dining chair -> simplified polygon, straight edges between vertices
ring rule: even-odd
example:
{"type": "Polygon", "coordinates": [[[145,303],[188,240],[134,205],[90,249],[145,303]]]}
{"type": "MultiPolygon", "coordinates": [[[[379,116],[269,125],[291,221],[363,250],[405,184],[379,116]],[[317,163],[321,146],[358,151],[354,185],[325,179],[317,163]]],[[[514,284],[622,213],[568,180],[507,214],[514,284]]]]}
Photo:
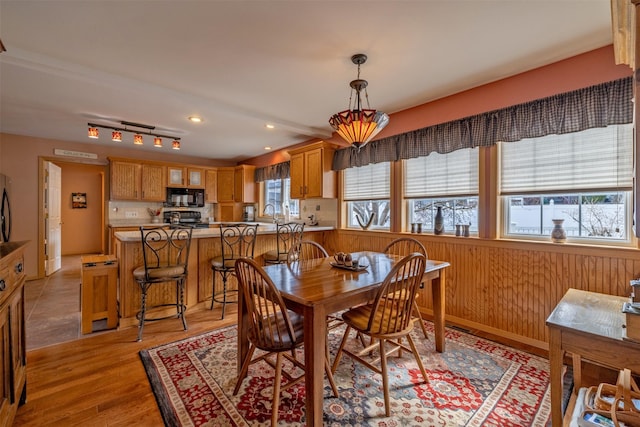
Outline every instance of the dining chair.
{"type": "MultiPolygon", "coordinates": [[[[299,243],[291,247],[288,254],[287,261],[288,265],[290,266],[297,261],[302,261],[314,259],[319,259],[329,257],[328,253],[321,244],[310,240],[301,240],[299,243]]],[[[340,318],[332,314],[327,316],[327,330],[333,329],[339,326],[343,323],[340,318]]]]}
{"type": "Polygon", "coordinates": [[[257,233],[258,224],[238,223],[221,223],[219,226],[220,233],[221,251],[220,255],[213,258],[210,261],[213,272],[213,292],[211,306],[213,310],[215,301],[222,304],[221,320],[224,318],[226,304],[236,303],[238,299],[229,299],[227,294],[232,293],[238,294],[238,289],[228,289],[228,280],[229,276],[235,275],[235,263],[237,259],[244,258],[253,258],[257,233]],[[219,273],[222,279],[222,290],[216,292],[216,277],[219,273]]]}
{"type": "Polygon", "coordinates": [[[270,264],[286,263],[290,248],[295,246],[302,240],[304,229],[304,223],[288,222],[290,223],[276,224],[276,249],[267,251],[264,255],[264,262],[270,264]]]}
{"type": "MultiPolygon", "coordinates": [[[[294,365],[304,371],[304,364],[296,358],[295,350],[303,344],[304,321],[302,316],[288,309],[280,293],[270,278],[254,259],[242,258],[235,261],[235,272],[248,316],[249,324],[247,335],[249,342],[249,349],[242,363],[233,394],[237,394],[248,371],[250,365],[263,360],[275,369],[272,403],[272,411],[271,426],[277,425],[281,383],[281,377],[285,377],[287,382],[284,386],[285,390],[304,380],[304,373],[296,376],[282,369],[284,357],[294,365]],[[264,353],[252,360],[255,349],[261,349],[264,353]],[[271,358],[275,353],[275,363],[271,358]]],[[[338,391],[335,385],[328,361],[325,357],[325,370],[335,397],[338,397],[338,391]]]]}
{"type": "MultiPolygon", "coordinates": [[[[416,252],[425,256],[425,259],[428,259],[427,252],[423,244],[416,239],[408,237],[401,237],[394,240],[387,245],[383,251],[384,253],[393,255],[404,256],[416,252]]],[[[423,321],[421,313],[418,306],[417,299],[419,295],[417,292],[413,304],[413,314],[420,326],[425,338],[428,339],[427,331],[423,321]]]]}
{"type": "Polygon", "coordinates": [[[327,252],[322,245],[314,241],[308,240],[302,240],[291,246],[287,255],[287,261],[290,265],[294,261],[313,259],[325,258],[329,256],[327,252]]]}
{"type": "Polygon", "coordinates": [[[385,405],[385,416],[390,417],[389,390],[389,381],[387,369],[387,357],[397,351],[405,350],[412,353],[418,365],[425,382],[429,381],[421,359],[411,335],[414,325],[412,318],[412,304],[425,269],[426,257],[418,252],[406,256],[396,263],[379,288],[372,303],[355,307],[343,313],[342,318],[347,326],[332,367],[333,374],[336,370],[343,353],[382,376],[385,405]],[[352,329],[372,338],[372,343],[358,352],[345,348],[348,336],[352,329]],[[377,348],[379,355],[373,360],[369,360],[372,353],[377,348]],[[404,337],[408,341],[409,347],[400,342],[404,337]],[[392,347],[388,350],[384,347],[388,345],[392,347]]]}
{"type": "Polygon", "coordinates": [[[144,264],[134,269],[133,274],[134,278],[139,285],[141,293],[141,307],[136,316],[139,321],[137,341],[141,341],[145,322],[165,319],[171,317],[176,317],[182,320],[183,328],[187,331],[187,325],[185,317],[186,306],[184,302],[184,293],[185,283],[188,273],[188,261],[193,227],[176,225],[163,225],[165,226],[140,227],[141,237],[141,246],[144,264]],[[157,304],[151,307],[147,307],[148,292],[151,286],[168,282],[175,282],[176,288],[176,303],[157,304]],[[151,318],[147,318],[147,312],[156,308],[167,307],[176,306],[176,315],[151,318]]]}

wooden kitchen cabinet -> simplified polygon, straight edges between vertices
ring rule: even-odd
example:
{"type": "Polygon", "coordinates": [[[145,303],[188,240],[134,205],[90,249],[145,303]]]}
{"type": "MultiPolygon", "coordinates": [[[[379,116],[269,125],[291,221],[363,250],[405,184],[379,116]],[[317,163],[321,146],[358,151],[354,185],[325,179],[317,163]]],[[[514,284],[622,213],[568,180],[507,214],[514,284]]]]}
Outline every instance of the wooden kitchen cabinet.
{"type": "Polygon", "coordinates": [[[235,168],[234,185],[234,201],[238,203],[255,203],[255,166],[247,165],[240,165],[235,168]]]}
{"type": "Polygon", "coordinates": [[[24,284],[25,280],[24,257],[24,248],[27,242],[11,242],[2,244],[0,252],[0,390],[0,426],[11,426],[19,405],[23,404],[26,400],[26,350],[24,312],[24,284]]]}
{"type": "Polygon", "coordinates": [[[235,172],[234,168],[219,168],[217,171],[217,196],[218,202],[234,202],[234,195],[235,185],[234,187],[235,172]]]}
{"type": "Polygon", "coordinates": [[[110,159],[110,200],[140,200],[141,172],[141,164],[129,161],[113,160],[110,159]]]}
{"type": "Polygon", "coordinates": [[[165,167],[158,164],[151,164],[143,163],[141,166],[141,195],[140,200],[147,201],[154,201],[163,202],[166,198],[165,188],[163,184],[165,181],[165,167]]]}
{"type": "Polygon", "coordinates": [[[204,169],[198,168],[193,168],[189,167],[187,170],[187,186],[190,188],[205,188],[205,173],[204,169]]]}
{"type": "Polygon", "coordinates": [[[111,200],[130,200],[153,201],[164,201],[166,196],[165,191],[165,168],[162,164],[145,163],[123,160],[118,160],[110,159],[110,188],[111,200]]]}
{"type": "Polygon", "coordinates": [[[331,168],[333,157],[335,150],[331,145],[323,142],[319,142],[298,149],[289,151],[290,157],[290,196],[294,199],[323,198],[334,198],[337,196],[336,185],[336,173],[331,168]]]}
{"type": "Polygon", "coordinates": [[[167,166],[167,186],[172,187],[186,187],[186,177],[187,171],[185,167],[177,166],[167,166]]]}
{"type": "Polygon", "coordinates": [[[205,183],[204,181],[205,188],[205,203],[217,203],[218,200],[217,195],[217,169],[205,169],[205,183]]]}

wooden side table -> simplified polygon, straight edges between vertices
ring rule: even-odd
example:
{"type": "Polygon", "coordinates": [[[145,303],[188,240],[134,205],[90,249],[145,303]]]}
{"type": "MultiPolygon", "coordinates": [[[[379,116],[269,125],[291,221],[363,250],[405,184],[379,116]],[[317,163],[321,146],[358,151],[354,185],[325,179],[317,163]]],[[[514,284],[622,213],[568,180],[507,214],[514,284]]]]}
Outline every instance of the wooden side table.
{"type": "Polygon", "coordinates": [[[563,358],[566,351],[573,354],[574,394],[581,388],[581,358],[615,369],[629,368],[632,372],[640,373],[640,343],[626,340],[625,326],[626,318],[622,311],[622,304],[630,300],[628,298],[596,293],[573,289],[569,289],[548,318],[546,322],[550,333],[549,351],[550,369],[552,426],[559,427],[563,425],[562,404],[562,376],[563,358]]]}
{"type": "Polygon", "coordinates": [[[117,258],[113,255],[90,255],[81,257],[81,274],[82,278],[81,295],[81,317],[82,333],[87,334],[93,332],[93,320],[107,319],[107,329],[112,329],[117,327],[118,321],[117,298],[117,288],[118,266],[117,258]]]}

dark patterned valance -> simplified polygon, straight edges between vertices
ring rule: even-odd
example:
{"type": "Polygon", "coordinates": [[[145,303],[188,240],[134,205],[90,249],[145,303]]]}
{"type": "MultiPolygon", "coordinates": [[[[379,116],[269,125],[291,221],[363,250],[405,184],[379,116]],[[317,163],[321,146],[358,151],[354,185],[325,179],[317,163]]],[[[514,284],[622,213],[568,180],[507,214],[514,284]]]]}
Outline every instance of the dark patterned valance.
{"type": "Polygon", "coordinates": [[[359,150],[353,146],[335,152],[332,169],[337,170],[374,163],[426,156],[433,152],[448,153],[459,149],[493,145],[499,141],[509,142],[552,134],[561,134],[575,132],[596,127],[603,127],[613,124],[631,123],[633,118],[633,92],[632,77],[621,79],[517,105],[416,130],[370,142],[359,150]]]}
{"type": "Polygon", "coordinates": [[[255,173],[255,182],[262,182],[267,180],[282,179],[289,178],[290,174],[290,161],[280,163],[260,168],[256,168],[255,173]]]}

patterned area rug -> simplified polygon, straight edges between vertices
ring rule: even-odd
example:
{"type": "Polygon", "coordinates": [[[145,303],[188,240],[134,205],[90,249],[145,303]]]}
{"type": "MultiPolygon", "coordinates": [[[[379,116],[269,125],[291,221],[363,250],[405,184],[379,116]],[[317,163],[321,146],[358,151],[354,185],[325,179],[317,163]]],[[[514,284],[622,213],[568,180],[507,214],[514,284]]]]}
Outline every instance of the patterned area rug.
{"type": "MultiPolygon", "coordinates": [[[[401,358],[389,357],[390,391],[392,417],[385,417],[381,378],[359,364],[355,365],[348,356],[344,355],[334,376],[341,396],[335,399],[325,378],[324,425],[331,426],[547,426],[550,414],[548,360],[449,328],[446,332],[446,352],[436,353],[433,340],[425,340],[418,327],[413,332],[430,380],[428,384],[422,383],[419,369],[409,353],[403,352],[401,358]]],[[[166,425],[171,426],[241,426],[268,425],[270,420],[273,371],[265,362],[253,364],[237,396],[232,395],[236,377],[236,327],[229,327],[180,341],[141,351],[141,356],[166,425]]],[[[279,426],[305,425],[305,391],[303,383],[282,393],[279,411],[279,426]]],[[[336,349],[344,331],[340,328],[332,331],[329,338],[331,348],[336,349]]],[[[433,332],[433,323],[425,322],[429,331],[433,332]]],[[[357,346],[360,342],[354,338],[349,345],[357,346]]]]}

